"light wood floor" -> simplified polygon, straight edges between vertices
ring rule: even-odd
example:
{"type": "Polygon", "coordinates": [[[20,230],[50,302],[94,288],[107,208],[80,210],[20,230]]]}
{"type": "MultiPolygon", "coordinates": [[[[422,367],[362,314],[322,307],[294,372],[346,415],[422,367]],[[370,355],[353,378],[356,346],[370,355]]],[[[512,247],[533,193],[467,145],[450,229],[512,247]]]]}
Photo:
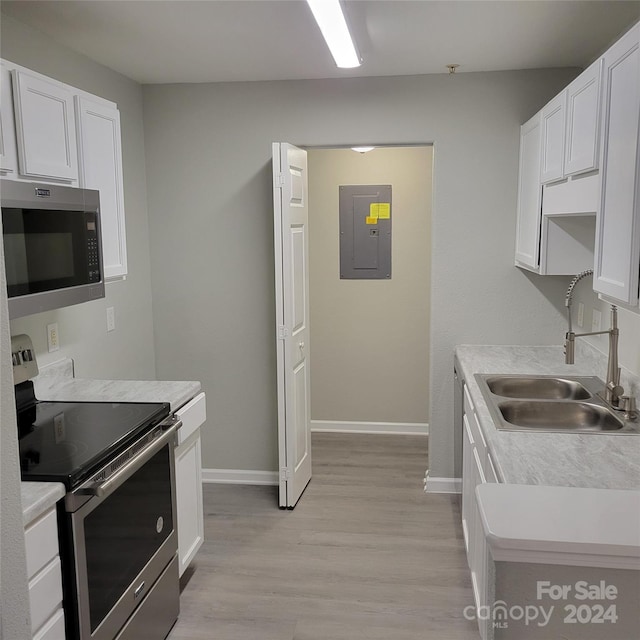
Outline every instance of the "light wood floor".
{"type": "Polygon", "coordinates": [[[463,618],[463,609],[473,601],[461,532],[459,508],[455,497],[423,494],[423,478],[426,466],[427,438],[416,436],[313,434],[313,478],[294,511],[278,510],[276,487],[204,485],[206,543],[183,578],[180,617],[169,638],[179,640],[478,640],[477,626],[463,618]]]}

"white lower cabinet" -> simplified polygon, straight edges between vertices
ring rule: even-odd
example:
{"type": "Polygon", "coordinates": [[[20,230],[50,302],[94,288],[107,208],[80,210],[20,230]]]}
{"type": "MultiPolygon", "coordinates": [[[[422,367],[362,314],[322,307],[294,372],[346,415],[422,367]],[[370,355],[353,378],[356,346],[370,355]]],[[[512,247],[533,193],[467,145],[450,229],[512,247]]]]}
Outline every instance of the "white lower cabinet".
{"type": "Polygon", "coordinates": [[[204,541],[204,521],[203,506],[200,428],[206,418],[206,401],[205,394],[201,393],[175,413],[183,423],[178,432],[178,444],[175,450],[177,525],[179,561],[179,574],[182,575],[193,559],[204,541]]]}
{"type": "MultiPolygon", "coordinates": [[[[476,612],[489,604],[489,552],[481,521],[476,494],[476,487],[489,482],[499,482],[493,461],[476,416],[472,400],[465,384],[463,427],[462,521],[468,564],[470,569],[476,612]]],[[[489,637],[488,621],[478,617],[478,625],[481,638],[485,640],[489,637]]]]}
{"type": "Polygon", "coordinates": [[[61,568],[59,553],[56,511],[54,507],[26,527],[25,532],[26,561],[27,567],[32,635],[35,640],[65,640],[64,614],[62,607],[62,591],[61,568]]]}

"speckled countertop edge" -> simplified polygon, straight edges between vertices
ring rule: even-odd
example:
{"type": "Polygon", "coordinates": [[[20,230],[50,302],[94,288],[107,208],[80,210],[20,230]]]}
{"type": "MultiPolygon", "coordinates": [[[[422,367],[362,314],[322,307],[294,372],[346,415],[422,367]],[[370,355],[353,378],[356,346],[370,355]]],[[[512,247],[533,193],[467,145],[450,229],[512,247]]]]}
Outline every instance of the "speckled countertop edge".
{"type": "Polygon", "coordinates": [[[63,484],[52,482],[21,482],[21,496],[23,512],[23,524],[25,528],[55,505],[65,494],[65,488],[63,484]]]}
{"type": "MultiPolygon", "coordinates": [[[[475,373],[559,375],[571,376],[594,375],[603,378],[602,361],[584,352],[582,360],[576,355],[576,365],[565,365],[562,347],[459,345],[456,350],[462,374],[474,404],[479,423],[501,480],[506,483],[614,489],[640,490],[640,435],[617,435],[561,433],[557,434],[502,431],[497,430],[480,389],[474,377],[475,373]]],[[[637,380],[628,376],[628,386],[636,388],[637,380]]]]}

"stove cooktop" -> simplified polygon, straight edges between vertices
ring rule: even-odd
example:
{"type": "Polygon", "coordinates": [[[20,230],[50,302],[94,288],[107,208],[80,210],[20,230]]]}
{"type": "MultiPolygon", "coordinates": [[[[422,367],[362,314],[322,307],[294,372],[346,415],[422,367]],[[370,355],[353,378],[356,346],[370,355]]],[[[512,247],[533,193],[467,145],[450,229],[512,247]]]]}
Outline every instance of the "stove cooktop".
{"type": "Polygon", "coordinates": [[[36,481],[55,481],[64,483],[68,491],[72,489],[118,454],[137,438],[144,434],[169,415],[169,403],[38,402],[34,405],[18,411],[19,444],[22,479],[36,481]]]}

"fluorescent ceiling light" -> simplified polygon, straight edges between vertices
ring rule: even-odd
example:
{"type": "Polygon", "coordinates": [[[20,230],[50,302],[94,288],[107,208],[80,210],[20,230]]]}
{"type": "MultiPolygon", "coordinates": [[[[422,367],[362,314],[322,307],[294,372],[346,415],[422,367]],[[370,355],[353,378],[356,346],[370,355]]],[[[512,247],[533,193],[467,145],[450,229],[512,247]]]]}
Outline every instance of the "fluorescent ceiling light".
{"type": "Polygon", "coordinates": [[[336,63],[339,68],[350,68],[359,67],[361,62],[350,34],[345,19],[339,0],[306,0],[309,6],[336,63]]]}
{"type": "Polygon", "coordinates": [[[363,154],[368,152],[374,149],[376,147],[372,146],[361,146],[359,147],[353,147],[351,148],[352,150],[363,154]]]}

